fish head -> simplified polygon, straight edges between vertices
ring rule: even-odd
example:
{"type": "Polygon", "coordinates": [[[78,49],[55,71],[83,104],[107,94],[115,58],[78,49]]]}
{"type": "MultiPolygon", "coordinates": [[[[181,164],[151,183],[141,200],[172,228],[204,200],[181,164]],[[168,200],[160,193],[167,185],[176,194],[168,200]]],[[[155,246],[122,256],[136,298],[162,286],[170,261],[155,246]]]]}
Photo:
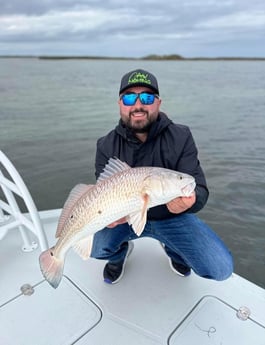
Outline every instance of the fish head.
{"type": "Polygon", "coordinates": [[[148,190],[148,194],[151,200],[151,203],[166,203],[173,199],[177,197],[184,196],[190,196],[194,190],[196,185],[195,180],[192,176],[184,173],[162,168],[156,168],[151,175],[148,176],[145,182],[146,189],[148,190]]]}

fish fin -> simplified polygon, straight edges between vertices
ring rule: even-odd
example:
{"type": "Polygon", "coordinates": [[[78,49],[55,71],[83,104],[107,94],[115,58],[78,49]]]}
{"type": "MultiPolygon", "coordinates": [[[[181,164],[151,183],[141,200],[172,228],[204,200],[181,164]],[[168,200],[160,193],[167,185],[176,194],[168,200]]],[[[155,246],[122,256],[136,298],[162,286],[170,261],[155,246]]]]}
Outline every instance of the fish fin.
{"type": "Polygon", "coordinates": [[[55,237],[57,238],[61,236],[62,230],[64,227],[65,223],[69,216],[76,202],[93,187],[93,185],[79,184],[78,183],[71,191],[64,205],[58,222],[57,229],[55,237]]]}
{"type": "Polygon", "coordinates": [[[127,216],[127,220],[128,222],[132,227],[137,236],[140,236],[144,229],[147,219],[148,204],[149,200],[149,196],[148,194],[144,194],[143,197],[143,207],[141,211],[135,212],[127,216]]]}
{"type": "Polygon", "coordinates": [[[91,235],[75,243],[72,247],[77,254],[84,260],[87,260],[90,256],[92,248],[93,242],[94,234],[91,235]]]}
{"type": "Polygon", "coordinates": [[[102,181],[110,177],[115,174],[126,170],[131,169],[131,168],[127,163],[123,162],[117,158],[110,158],[103,171],[100,175],[97,181],[98,182],[102,181]]]}
{"type": "Polygon", "coordinates": [[[57,258],[53,253],[53,248],[51,248],[41,253],[39,260],[41,270],[44,277],[53,288],[57,288],[62,278],[63,273],[64,261],[57,258]]]}

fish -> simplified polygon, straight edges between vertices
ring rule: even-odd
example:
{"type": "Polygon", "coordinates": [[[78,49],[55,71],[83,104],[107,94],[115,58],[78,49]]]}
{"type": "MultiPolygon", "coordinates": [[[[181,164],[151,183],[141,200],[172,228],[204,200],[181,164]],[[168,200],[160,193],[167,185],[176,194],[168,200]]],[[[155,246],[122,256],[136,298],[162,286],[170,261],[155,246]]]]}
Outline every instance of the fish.
{"type": "Polygon", "coordinates": [[[39,261],[41,271],[44,277],[53,288],[58,288],[63,275],[65,257],[70,247],[79,254],[81,258],[85,260],[89,258],[92,250],[94,234],[99,231],[118,220],[126,217],[126,220],[132,228],[135,233],[140,236],[145,226],[147,219],[147,213],[149,208],[167,203],[177,197],[191,195],[196,185],[194,178],[187,174],[169,169],[158,167],[131,167],[126,163],[116,158],[110,158],[103,171],[94,185],[79,184],[72,189],[64,205],[58,221],[57,229],[55,237],[58,239],[55,245],[40,254],[39,261]]]}

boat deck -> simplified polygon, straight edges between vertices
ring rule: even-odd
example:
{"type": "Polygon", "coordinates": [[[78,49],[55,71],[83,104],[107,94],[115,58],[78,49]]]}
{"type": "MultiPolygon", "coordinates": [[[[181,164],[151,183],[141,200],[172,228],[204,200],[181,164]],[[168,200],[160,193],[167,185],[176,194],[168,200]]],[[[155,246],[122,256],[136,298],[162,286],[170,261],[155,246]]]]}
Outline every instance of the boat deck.
{"type": "MultiPolygon", "coordinates": [[[[63,279],[56,291],[44,280],[39,267],[38,259],[40,252],[39,248],[31,252],[22,252],[21,247],[21,238],[16,230],[11,230],[0,242],[0,345],[65,345],[70,344],[85,345],[118,345],[122,344],[155,345],[163,344],[176,345],[208,344],[225,345],[265,345],[265,290],[234,274],[225,282],[216,282],[200,278],[193,273],[188,278],[182,278],[171,271],[168,260],[159,243],[147,238],[136,240],[133,252],[128,260],[124,276],[118,284],[108,285],[103,282],[102,273],[105,262],[93,259],[84,261],[73,251],[67,253],[63,279]]],[[[55,244],[54,236],[59,214],[57,210],[41,212],[40,213],[50,247],[55,244]]]]}

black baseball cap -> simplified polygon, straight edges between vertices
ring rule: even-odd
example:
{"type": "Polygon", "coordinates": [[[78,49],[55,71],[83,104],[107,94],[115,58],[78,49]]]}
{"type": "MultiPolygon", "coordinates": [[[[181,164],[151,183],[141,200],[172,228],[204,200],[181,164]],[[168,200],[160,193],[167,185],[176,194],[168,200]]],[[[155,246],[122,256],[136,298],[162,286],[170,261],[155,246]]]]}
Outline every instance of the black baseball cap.
{"type": "Polygon", "coordinates": [[[122,77],[120,87],[119,94],[120,94],[130,87],[139,86],[143,86],[147,87],[151,89],[157,94],[159,95],[159,90],[157,80],[155,76],[151,73],[142,69],[137,69],[127,73],[122,77]]]}

